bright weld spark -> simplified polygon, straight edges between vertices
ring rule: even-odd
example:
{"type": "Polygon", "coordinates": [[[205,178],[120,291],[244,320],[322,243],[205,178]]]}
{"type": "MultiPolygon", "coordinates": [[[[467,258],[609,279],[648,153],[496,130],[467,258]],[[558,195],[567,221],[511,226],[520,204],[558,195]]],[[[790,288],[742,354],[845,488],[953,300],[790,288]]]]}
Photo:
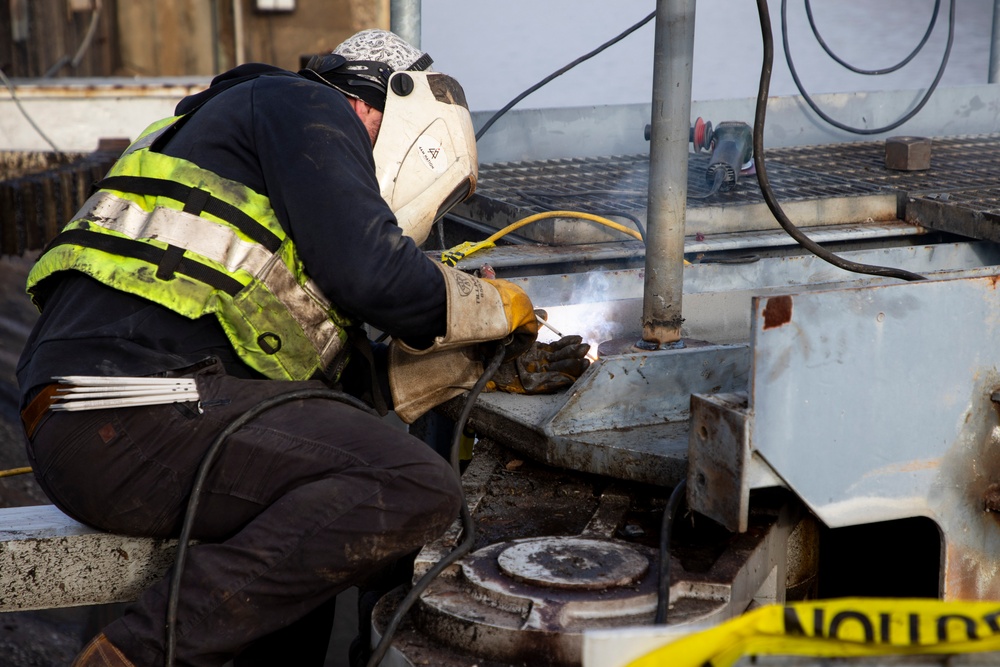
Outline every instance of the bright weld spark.
{"type": "MultiPolygon", "coordinates": [[[[536,313],[537,321],[543,326],[547,328],[555,334],[559,338],[564,337],[564,334],[536,313]]],[[[586,358],[595,363],[599,360],[596,351],[597,343],[592,343],[588,340],[584,340],[591,345],[591,350],[586,354],[586,358]]]]}

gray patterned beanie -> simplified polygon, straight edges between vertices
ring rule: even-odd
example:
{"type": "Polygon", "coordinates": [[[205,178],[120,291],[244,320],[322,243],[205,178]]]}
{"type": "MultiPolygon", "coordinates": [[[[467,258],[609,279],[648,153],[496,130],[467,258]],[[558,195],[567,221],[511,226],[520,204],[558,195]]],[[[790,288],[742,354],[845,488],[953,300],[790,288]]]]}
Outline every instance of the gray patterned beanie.
{"type": "Polygon", "coordinates": [[[331,53],[344,56],[348,61],[375,61],[387,64],[393,71],[410,70],[426,70],[430,63],[430,57],[420,51],[392,32],[379,29],[367,29],[353,35],[336,47],[331,53]],[[420,66],[425,59],[427,64],[420,66]]]}

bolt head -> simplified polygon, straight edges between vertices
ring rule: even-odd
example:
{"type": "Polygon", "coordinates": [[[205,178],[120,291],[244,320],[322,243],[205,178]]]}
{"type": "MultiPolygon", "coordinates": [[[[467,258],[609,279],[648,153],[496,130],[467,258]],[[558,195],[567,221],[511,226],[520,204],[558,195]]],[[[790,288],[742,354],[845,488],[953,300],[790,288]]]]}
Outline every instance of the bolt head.
{"type": "Polygon", "coordinates": [[[885,139],[885,165],[887,169],[907,171],[925,170],[930,168],[931,150],[931,140],[924,137],[898,136],[885,139]]]}

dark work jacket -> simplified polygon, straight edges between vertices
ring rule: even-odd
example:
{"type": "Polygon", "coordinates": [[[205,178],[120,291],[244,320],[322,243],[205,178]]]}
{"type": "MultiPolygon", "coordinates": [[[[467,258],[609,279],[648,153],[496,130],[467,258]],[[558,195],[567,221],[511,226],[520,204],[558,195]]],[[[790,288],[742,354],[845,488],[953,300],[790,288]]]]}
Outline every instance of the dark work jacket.
{"type": "MultiPolygon", "coordinates": [[[[378,191],[369,136],[343,94],[330,87],[266,65],[244,65],[217,77],[208,90],[181,100],[175,111],[180,115],[198,109],[161,151],[189,161],[268,196],[279,221],[293,239],[307,271],[328,298],[350,316],[421,347],[445,329],[445,290],[439,269],[407,238],[402,236],[393,216],[378,191]]],[[[66,272],[49,279],[58,283],[47,287],[50,296],[22,354],[17,370],[22,406],[55,375],[150,375],[187,367],[215,356],[232,375],[255,378],[256,373],[237,358],[214,316],[191,320],[136,296],[114,290],[82,274],[66,272]]]]}

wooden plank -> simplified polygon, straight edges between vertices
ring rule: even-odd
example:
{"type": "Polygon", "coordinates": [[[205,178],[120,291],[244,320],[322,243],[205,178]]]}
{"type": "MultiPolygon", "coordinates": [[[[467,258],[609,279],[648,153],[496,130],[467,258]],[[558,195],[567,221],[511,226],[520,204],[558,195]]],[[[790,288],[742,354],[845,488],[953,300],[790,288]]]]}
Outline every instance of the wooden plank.
{"type": "Polygon", "coordinates": [[[389,28],[388,0],[335,0],[296,0],[296,10],[287,13],[259,12],[253,10],[254,0],[243,0],[247,50],[246,57],[248,61],[265,62],[294,71],[299,69],[299,59],[301,55],[328,52],[345,39],[359,30],[369,28],[389,28]]]}
{"type": "MultiPolygon", "coordinates": [[[[284,13],[257,12],[254,0],[219,0],[215,3],[199,0],[102,0],[97,30],[78,67],[63,66],[53,75],[58,78],[122,75],[155,76],[213,75],[234,65],[233,1],[242,2],[247,60],[266,62],[297,71],[301,55],[327,51],[357,30],[372,27],[389,28],[388,0],[297,0],[295,11],[284,13]]],[[[39,77],[62,60],[73,58],[86,36],[91,22],[91,10],[72,11],[68,0],[0,0],[0,34],[14,35],[15,13],[21,10],[26,17],[27,37],[22,40],[0,39],[0,62],[10,63],[5,72],[12,77],[39,77]]],[[[78,7],[93,7],[93,1],[80,0],[78,7]]]]}
{"type": "MultiPolygon", "coordinates": [[[[0,40],[0,59],[9,66],[5,70],[10,77],[41,77],[60,62],[68,62],[81,46],[91,23],[92,10],[70,11],[67,0],[14,0],[0,3],[0,34],[11,35],[13,40],[0,40]]],[[[53,76],[106,76],[116,72],[118,60],[115,17],[118,3],[114,0],[102,0],[102,8],[94,38],[85,53],[78,68],[60,67],[53,76]]],[[[86,6],[94,7],[93,0],[86,6]]]]}

